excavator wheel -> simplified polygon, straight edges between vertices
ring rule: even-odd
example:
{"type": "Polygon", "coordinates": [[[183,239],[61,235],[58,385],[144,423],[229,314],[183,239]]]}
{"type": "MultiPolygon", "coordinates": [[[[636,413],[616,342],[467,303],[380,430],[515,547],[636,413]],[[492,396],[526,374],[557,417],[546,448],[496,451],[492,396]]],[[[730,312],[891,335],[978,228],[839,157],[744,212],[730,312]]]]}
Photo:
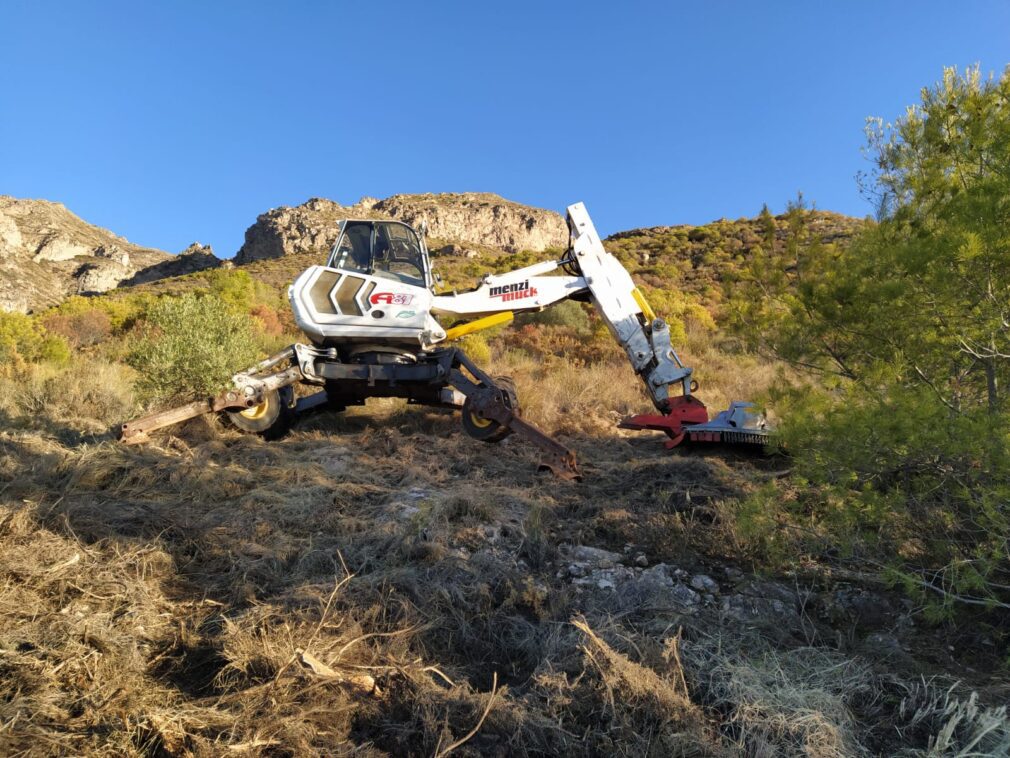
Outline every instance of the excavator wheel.
{"type": "Polygon", "coordinates": [[[266,393],[263,402],[254,407],[239,411],[228,411],[227,415],[231,423],[243,432],[259,434],[267,439],[279,439],[288,432],[295,417],[294,404],[294,392],[291,385],[266,393]]]}
{"type": "MultiPolygon", "coordinates": [[[[473,409],[470,399],[466,398],[461,413],[464,432],[469,436],[474,439],[491,444],[500,442],[512,434],[512,430],[491,419],[486,419],[473,409]]],[[[506,394],[506,402],[517,416],[521,415],[517,394],[513,380],[508,377],[495,377],[495,382],[506,394]]]]}

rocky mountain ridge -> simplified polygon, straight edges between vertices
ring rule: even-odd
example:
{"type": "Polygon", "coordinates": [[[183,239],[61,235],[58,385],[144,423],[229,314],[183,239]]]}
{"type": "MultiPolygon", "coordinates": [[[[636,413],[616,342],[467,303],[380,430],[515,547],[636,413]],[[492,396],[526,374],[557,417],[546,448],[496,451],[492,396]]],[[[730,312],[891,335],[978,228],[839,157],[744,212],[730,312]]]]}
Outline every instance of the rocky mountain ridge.
{"type": "Polygon", "coordinates": [[[45,200],[16,198],[4,195],[0,199],[0,311],[32,312],[56,305],[70,295],[102,293],[119,286],[170,276],[175,276],[221,264],[208,248],[190,249],[177,256],[160,250],[139,246],[112,232],[84,221],[61,204],[45,200]]]}
{"type": "Polygon", "coordinates": [[[312,252],[326,254],[335,241],[338,231],[337,221],[348,218],[390,218],[402,221],[416,228],[425,222],[428,236],[434,239],[496,248],[512,253],[528,250],[537,251],[567,245],[568,233],[564,219],[555,212],[519,204],[490,193],[395,194],[383,200],[365,197],[348,207],[330,200],[316,197],[296,207],[285,206],[262,213],[246,233],[245,242],[234,260],[238,266],[256,260],[312,252]]]}
{"type": "MultiPolygon", "coordinates": [[[[395,218],[417,227],[425,222],[430,246],[444,253],[439,267],[443,274],[461,266],[460,281],[473,279],[476,257],[500,270],[506,256],[523,251],[538,252],[567,245],[567,229],[563,217],[551,211],[525,206],[488,193],[395,195],[383,200],[366,197],[349,206],[317,197],[297,206],[276,208],[260,215],[248,229],[234,263],[279,266],[284,277],[327,253],[336,239],[340,220],[348,218],[395,218]],[[446,263],[445,254],[462,262],[446,263]]],[[[54,306],[70,295],[103,293],[116,288],[146,284],[232,263],[216,257],[210,247],[195,243],[177,255],[136,245],[116,234],[86,222],[58,203],[0,196],[0,310],[32,312],[54,306]]],[[[721,219],[702,226],[661,226],[616,232],[604,241],[639,280],[654,287],[667,288],[672,284],[700,293],[715,286],[759,249],[765,231],[759,218],[731,220],[721,219]]],[[[810,211],[807,229],[824,243],[844,243],[866,222],[831,212],[810,211]]],[[[787,235],[785,216],[775,218],[776,238],[787,235]]]]}

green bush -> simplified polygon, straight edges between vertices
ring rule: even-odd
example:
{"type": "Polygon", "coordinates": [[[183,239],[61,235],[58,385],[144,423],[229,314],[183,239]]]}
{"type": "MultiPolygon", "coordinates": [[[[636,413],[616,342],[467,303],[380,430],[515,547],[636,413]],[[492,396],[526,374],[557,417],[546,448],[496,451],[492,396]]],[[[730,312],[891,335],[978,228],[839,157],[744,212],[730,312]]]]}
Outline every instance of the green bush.
{"type": "Polygon", "coordinates": [[[247,271],[222,269],[213,269],[200,275],[206,280],[210,294],[214,295],[238,313],[246,314],[251,312],[256,306],[263,305],[274,307],[278,305],[278,293],[268,285],[254,278],[247,271]]]}
{"type": "Polygon", "coordinates": [[[818,558],[838,553],[865,566],[879,568],[927,607],[935,618],[949,613],[957,603],[995,606],[1010,601],[1010,572],[1005,551],[1010,538],[1010,486],[1005,473],[1010,470],[1010,440],[1001,420],[981,411],[952,415],[926,388],[889,385],[871,393],[850,382],[833,391],[789,390],[772,399],[775,406],[786,409],[778,439],[792,455],[793,479],[768,484],[742,503],[737,515],[740,536],[765,559],[793,562],[800,553],[818,558]]]}
{"type": "Polygon", "coordinates": [[[27,364],[42,361],[47,361],[59,364],[66,363],[70,357],[70,349],[65,339],[57,335],[49,334],[43,325],[28,315],[17,313],[0,313],[0,363],[6,372],[22,368],[27,364]]]}
{"type": "Polygon", "coordinates": [[[821,243],[800,198],[788,208],[784,239],[779,240],[767,213],[764,248],[738,276],[731,305],[731,321],[750,346],[817,374],[826,391],[793,393],[771,403],[783,414],[782,438],[795,460],[795,479],[767,489],[740,514],[759,545],[780,549],[784,536],[770,531],[785,526],[796,545],[821,541],[821,557],[830,557],[832,548],[844,547],[921,599],[935,616],[950,615],[954,606],[1010,611],[1010,437],[1010,332],[1007,328],[1007,294],[1010,290],[1010,174],[1001,168],[1010,164],[1010,71],[993,80],[974,68],[962,74],[948,68],[937,85],[922,90],[922,103],[889,125],[874,119],[868,126],[869,151],[876,165],[873,188],[879,202],[878,223],[866,225],[848,248],[821,243]]]}
{"type": "Polygon", "coordinates": [[[144,335],[133,347],[127,357],[127,362],[143,374],[137,388],[147,396],[162,399],[198,394],[214,394],[223,388],[233,374],[254,364],[260,354],[251,319],[238,314],[222,299],[212,295],[190,293],[177,298],[162,298],[148,311],[144,335]]]}
{"type": "Polygon", "coordinates": [[[574,301],[566,300],[549,307],[542,311],[518,315],[516,322],[517,326],[523,326],[527,324],[536,324],[567,327],[571,329],[579,336],[589,336],[592,330],[589,317],[581,304],[574,301]]]}
{"type": "Polygon", "coordinates": [[[666,320],[670,328],[671,340],[674,345],[683,345],[687,339],[687,321],[692,322],[706,331],[714,331],[716,325],[710,312],[698,302],[696,297],[675,290],[644,287],[643,294],[658,316],[666,320]]]}
{"type": "Polygon", "coordinates": [[[108,319],[110,329],[117,334],[127,330],[138,321],[143,319],[145,313],[158,299],[150,293],[132,293],[128,295],[86,297],[77,295],[69,297],[58,306],[46,312],[45,317],[61,317],[69,320],[97,312],[103,313],[108,319]]]}

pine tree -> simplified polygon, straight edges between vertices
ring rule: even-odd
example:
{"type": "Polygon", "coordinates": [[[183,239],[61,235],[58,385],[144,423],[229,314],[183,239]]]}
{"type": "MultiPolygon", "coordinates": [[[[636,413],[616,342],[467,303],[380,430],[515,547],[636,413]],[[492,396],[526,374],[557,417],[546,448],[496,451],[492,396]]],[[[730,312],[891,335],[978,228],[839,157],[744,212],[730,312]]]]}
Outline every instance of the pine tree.
{"type": "Polygon", "coordinates": [[[799,244],[808,233],[799,203],[789,206],[787,243],[769,258],[754,261],[733,299],[734,324],[753,347],[820,374],[826,393],[805,388],[780,398],[784,435],[799,472],[811,486],[803,497],[806,511],[831,522],[836,535],[847,529],[886,548],[897,577],[948,607],[956,601],[1010,609],[1010,436],[1010,408],[1004,388],[1010,379],[1010,67],[1000,79],[985,78],[973,67],[962,74],[948,68],[939,83],[923,90],[921,103],[891,124],[870,120],[867,147],[875,162],[874,193],[883,212],[848,249],[799,244]]]}

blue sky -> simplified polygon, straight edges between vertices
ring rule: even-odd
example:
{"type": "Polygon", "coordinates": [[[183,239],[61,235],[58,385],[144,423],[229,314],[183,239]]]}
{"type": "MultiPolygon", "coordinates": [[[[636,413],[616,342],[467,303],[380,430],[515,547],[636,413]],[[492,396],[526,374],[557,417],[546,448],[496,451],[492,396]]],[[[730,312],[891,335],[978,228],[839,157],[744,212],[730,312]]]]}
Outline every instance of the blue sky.
{"type": "Polygon", "coordinates": [[[896,117],[950,64],[1000,72],[1010,60],[1010,2],[581,2],[106,2],[0,1],[0,194],[59,200],[84,218],[146,245],[178,252],[194,240],[212,244],[219,255],[233,256],[258,212],[322,195],[347,204],[364,195],[383,197],[398,192],[491,191],[521,202],[556,209],[584,199],[601,232],[755,214],[765,202],[778,211],[799,191],[820,207],[862,216],[873,210],[858,193],[854,174],[868,165],[860,152],[866,116],[896,117]]]}

